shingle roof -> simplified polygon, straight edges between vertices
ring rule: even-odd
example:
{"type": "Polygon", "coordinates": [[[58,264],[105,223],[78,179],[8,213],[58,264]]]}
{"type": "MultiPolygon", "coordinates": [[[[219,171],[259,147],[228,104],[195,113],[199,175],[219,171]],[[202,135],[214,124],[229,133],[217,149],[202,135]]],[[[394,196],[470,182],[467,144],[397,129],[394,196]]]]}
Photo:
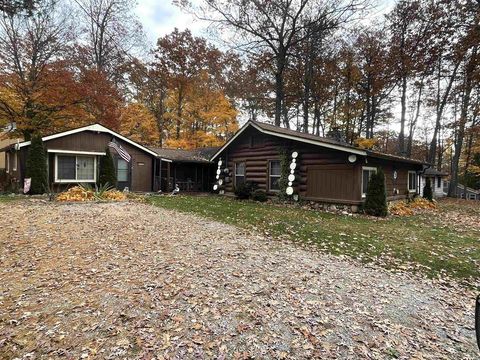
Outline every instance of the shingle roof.
{"type": "Polygon", "coordinates": [[[431,176],[447,176],[448,174],[447,172],[439,171],[433,168],[429,168],[424,171],[424,175],[431,176]]]}
{"type": "Polygon", "coordinates": [[[181,149],[163,148],[153,147],[148,147],[153,151],[157,153],[159,157],[162,157],[173,161],[182,162],[210,163],[210,159],[213,155],[220,147],[206,147],[193,149],[189,150],[181,149]]]}
{"type": "Polygon", "coordinates": [[[346,149],[359,150],[364,150],[369,156],[377,158],[381,158],[389,160],[407,162],[418,164],[424,164],[425,162],[418,160],[400,156],[396,155],[388,154],[366,149],[361,149],[345,142],[335,140],[330,138],[322,137],[293,130],[279,127],[273,125],[260,122],[256,121],[249,121],[264,130],[280,134],[296,137],[300,139],[304,139],[311,140],[318,142],[342,147],[346,149]]]}

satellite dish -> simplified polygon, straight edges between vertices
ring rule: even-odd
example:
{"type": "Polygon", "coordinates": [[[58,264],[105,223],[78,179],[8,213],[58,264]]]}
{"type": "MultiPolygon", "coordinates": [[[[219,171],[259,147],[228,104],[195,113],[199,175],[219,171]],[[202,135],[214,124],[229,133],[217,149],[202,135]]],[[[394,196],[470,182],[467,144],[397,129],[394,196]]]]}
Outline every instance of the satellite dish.
{"type": "Polygon", "coordinates": [[[350,163],[354,163],[357,159],[356,155],[352,155],[354,154],[348,156],[348,160],[350,163]]]}
{"type": "Polygon", "coordinates": [[[293,159],[296,159],[298,156],[298,152],[297,151],[293,151],[291,155],[293,159]]]}
{"type": "Polygon", "coordinates": [[[296,163],[291,163],[290,165],[290,169],[293,170],[295,170],[296,166],[296,163]]]}
{"type": "Polygon", "coordinates": [[[288,181],[291,182],[292,182],[296,179],[295,178],[294,174],[290,174],[288,177],[288,181]]]}
{"type": "Polygon", "coordinates": [[[213,189],[215,192],[218,188],[218,186],[216,183],[213,187],[213,189]]]}
{"type": "Polygon", "coordinates": [[[292,195],[293,193],[293,188],[290,186],[286,188],[286,194],[288,195],[292,195]]]}
{"type": "Polygon", "coordinates": [[[223,180],[221,179],[219,179],[218,182],[219,185],[222,185],[223,184],[223,180]]]}

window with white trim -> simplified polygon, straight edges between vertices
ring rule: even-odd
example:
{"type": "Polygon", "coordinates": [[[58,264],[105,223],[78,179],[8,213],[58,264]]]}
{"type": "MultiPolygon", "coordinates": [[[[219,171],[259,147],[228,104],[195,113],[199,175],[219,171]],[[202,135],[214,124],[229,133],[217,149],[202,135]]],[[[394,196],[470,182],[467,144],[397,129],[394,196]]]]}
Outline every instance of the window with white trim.
{"type": "Polygon", "coordinates": [[[281,167],[280,161],[278,160],[271,160],[273,161],[269,161],[269,190],[272,191],[279,191],[280,189],[281,167]]]}
{"type": "Polygon", "coordinates": [[[127,182],[128,180],[129,164],[124,159],[120,158],[118,158],[117,165],[117,181],[120,182],[127,182]]]}
{"type": "Polygon", "coordinates": [[[476,199],[476,195],[474,194],[469,194],[469,199],[471,200],[475,200],[476,199]]]}
{"type": "Polygon", "coordinates": [[[55,182],[96,182],[96,157],[84,155],[80,156],[59,154],[55,156],[55,182]]]}
{"type": "Polygon", "coordinates": [[[362,170],[362,197],[366,197],[367,189],[368,191],[368,186],[370,179],[373,174],[377,172],[377,169],[374,167],[363,167],[362,170]]]}
{"type": "Polygon", "coordinates": [[[411,192],[416,192],[417,184],[417,175],[415,171],[408,171],[408,191],[411,192]]]}
{"type": "Polygon", "coordinates": [[[235,163],[235,186],[238,186],[244,183],[245,181],[245,162],[238,162],[240,163],[235,163]]]}

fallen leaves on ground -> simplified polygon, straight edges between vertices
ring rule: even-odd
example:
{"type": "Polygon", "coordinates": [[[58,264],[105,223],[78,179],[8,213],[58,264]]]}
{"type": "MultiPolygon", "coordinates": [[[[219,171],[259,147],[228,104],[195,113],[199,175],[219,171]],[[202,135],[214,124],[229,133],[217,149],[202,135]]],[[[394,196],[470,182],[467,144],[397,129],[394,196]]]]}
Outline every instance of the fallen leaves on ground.
{"type": "Polygon", "coordinates": [[[408,273],[392,273],[374,266],[366,266],[344,257],[329,256],[202,218],[131,202],[78,204],[20,201],[0,205],[0,263],[0,353],[2,358],[133,359],[231,358],[235,359],[260,358],[301,359],[321,358],[380,359],[396,358],[409,359],[473,359],[479,356],[474,342],[473,311],[475,301],[473,292],[453,283],[425,279],[408,273]]]}
{"type": "Polygon", "coordinates": [[[101,193],[101,195],[96,194],[94,189],[87,188],[79,186],[74,186],[65,191],[61,193],[56,197],[57,201],[72,202],[78,202],[98,200],[105,200],[122,201],[126,199],[126,195],[122,192],[114,189],[105,191],[101,193]]]}
{"type": "Polygon", "coordinates": [[[390,214],[400,216],[409,216],[413,215],[420,210],[437,210],[437,205],[435,201],[430,201],[423,198],[418,197],[410,201],[403,200],[390,202],[388,208],[390,214]]]}

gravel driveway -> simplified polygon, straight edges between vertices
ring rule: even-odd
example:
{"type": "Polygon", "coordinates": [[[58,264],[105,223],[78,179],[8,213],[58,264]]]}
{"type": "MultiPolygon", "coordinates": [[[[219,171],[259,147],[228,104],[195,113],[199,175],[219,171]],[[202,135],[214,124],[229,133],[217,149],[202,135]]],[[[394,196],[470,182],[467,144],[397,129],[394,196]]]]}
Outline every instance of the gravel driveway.
{"type": "Polygon", "coordinates": [[[192,216],[137,203],[58,204],[39,201],[20,201],[0,205],[0,358],[130,358],[242,358],[441,359],[477,359],[480,355],[474,342],[473,293],[459,286],[452,287],[406,274],[394,274],[390,272],[249,233],[234,227],[192,216]]]}

